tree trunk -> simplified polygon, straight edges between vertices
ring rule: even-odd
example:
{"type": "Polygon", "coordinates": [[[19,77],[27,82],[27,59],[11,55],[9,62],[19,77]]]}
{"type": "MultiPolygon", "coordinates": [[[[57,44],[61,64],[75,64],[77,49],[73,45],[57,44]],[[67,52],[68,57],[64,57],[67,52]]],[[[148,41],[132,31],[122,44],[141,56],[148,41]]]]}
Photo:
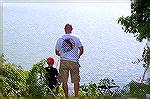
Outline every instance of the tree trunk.
{"type": "MultiPolygon", "coordinates": [[[[150,79],[150,64],[147,69],[147,71],[146,78],[149,79],[150,79]]],[[[147,45],[150,49],[150,38],[149,37],[147,41],[147,45]]],[[[149,83],[150,83],[150,82],[149,81],[149,83]]]]}
{"type": "Polygon", "coordinates": [[[148,68],[145,68],[141,81],[142,84],[143,82],[147,72],[148,68]]]}
{"type": "MultiPolygon", "coordinates": [[[[141,83],[143,83],[145,77],[148,79],[146,80],[150,79],[150,67],[149,69],[150,65],[146,67],[145,68],[143,75],[141,79],[141,83]]],[[[147,44],[146,44],[149,49],[150,47],[150,38],[147,39],[147,44]]]]}
{"type": "MultiPolygon", "coordinates": [[[[147,80],[150,79],[150,64],[149,66],[145,68],[141,81],[141,83],[143,83],[145,76],[147,80]]],[[[147,41],[147,47],[150,48],[150,38],[148,38],[147,41]]]]}

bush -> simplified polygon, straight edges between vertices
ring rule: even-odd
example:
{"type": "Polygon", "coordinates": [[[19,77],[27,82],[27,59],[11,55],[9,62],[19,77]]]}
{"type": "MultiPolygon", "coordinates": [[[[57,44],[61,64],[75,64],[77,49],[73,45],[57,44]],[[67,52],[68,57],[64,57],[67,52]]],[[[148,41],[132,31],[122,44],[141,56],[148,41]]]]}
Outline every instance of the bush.
{"type": "Polygon", "coordinates": [[[0,68],[1,66],[0,70],[1,68],[0,77],[0,85],[1,91],[0,93],[4,96],[14,96],[12,95],[18,96],[25,95],[26,89],[26,74],[22,67],[21,66],[17,66],[14,64],[7,63],[6,65],[5,61],[4,56],[1,55],[0,58],[0,66],[1,64],[0,68]]]}
{"type": "Polygon", "coordinates": [[[45,60],[43,60],[39,62],[38,63],[33,65],[32,69],[29,71],[27,81],[28,89],[30,93],[29,92],[29,96],[45,96],[47,91],[46,90],[47,86],[47,82],[45,76],[46,70],[45,72],[44,65],[46,64],[45,60]]]}
{"type": "Polygon", "coordinates": [[[134,81],[132,81],[129,83],[130,91],[129,96],[145,96],[146,94],[150,94],[150,85],[147,85],[142,83],[138,83],[134,81]]]}
{"type": "Polygon", "coordinates": [[[0,93],[3,96],[42,96],[46,94],[46,89],[45,89],[47,84],[44,76],[44,66],[46,62],[43,60],[39,62],[36,64],[34,64],[30,71],[24,71],[24,69],[20,66],[14,65],[16,64],[6,63],[6,62],[3,55],[2,56],[1,54],[0,59],[0,90],[1,88],[0,93]]]}

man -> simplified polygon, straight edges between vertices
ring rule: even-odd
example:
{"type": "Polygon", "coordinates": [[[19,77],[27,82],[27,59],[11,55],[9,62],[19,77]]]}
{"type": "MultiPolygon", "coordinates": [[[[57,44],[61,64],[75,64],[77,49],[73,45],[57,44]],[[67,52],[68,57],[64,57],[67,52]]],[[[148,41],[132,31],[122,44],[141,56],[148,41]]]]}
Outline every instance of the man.
{"type": "Polygon", "coordinates": [[[79,88],[79,83],[80,79],[79,72],[79,59],[82,54],[83,54],[84,50],[82,43],[81,43],[79,38],[76,36],[71,34],[73,29],[71,24],[66,24],[64,30],[65,30],[65,34],[60,38],[57,41],[57,43],[55,49],[56,55],[60,56],[60,65],[59,72],[60,76],[59,74],[59,79],[62,83],[63,89],[65,93],[65,96],[68,97],[68,86],[67,82],[68,82],[69,73],[70,71],[71,78],[71,82],[74,83],[74,92],[75,96],[78,96],[79,88]]]}
{"type": "MultiPolygon", "coordinates": [[[[55,60],[51,57],[48,57],[47,60],[48,67],[45,68],[45,69],[47,72],[46,78],[48,81],[48,85],[51,90],[53,90],[57,84],[58,83],[57,80],[58,73],[57,69],[53,67],[54,61],[55,60]]],[[[59,87],[57,87],[56,90],[55,95],[56,93],[56,97],[58,95],[59,87]]]]}

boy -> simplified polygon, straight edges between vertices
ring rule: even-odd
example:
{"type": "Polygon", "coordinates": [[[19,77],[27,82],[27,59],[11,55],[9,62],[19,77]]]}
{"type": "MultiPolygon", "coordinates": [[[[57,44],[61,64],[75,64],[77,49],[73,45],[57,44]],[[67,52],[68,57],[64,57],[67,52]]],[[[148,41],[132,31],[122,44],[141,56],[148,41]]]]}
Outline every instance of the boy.
{"type": "MultiPolygon", "coordinates": [[[[48,85],[51,90],[53,90],[55,87],[56,86],[58,85],[58,78],[57,80],[58,73],[57,69],[53,67],[54,61],[55,60],[51,57],[47,58],[47,60],[48,67],[45,68],[45,69],[47,72],[46,78],[48,81],[48,85]]],[[[59,89],[59,87],[56,87],[56,93],[55,93],[57,96],[59,89]]]]}

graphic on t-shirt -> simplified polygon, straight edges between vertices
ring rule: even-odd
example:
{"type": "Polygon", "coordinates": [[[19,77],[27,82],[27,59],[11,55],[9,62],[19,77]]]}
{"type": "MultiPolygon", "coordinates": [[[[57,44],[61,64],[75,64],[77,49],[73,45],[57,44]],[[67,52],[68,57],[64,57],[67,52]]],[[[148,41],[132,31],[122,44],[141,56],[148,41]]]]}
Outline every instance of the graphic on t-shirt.
{"type": "Polygon", "coordinates": [[[69,38],[68,38],[64,40],[62,46],[63,52],[65,53],[71,51],[75,46],[75,41],[73,39],[69,38]]]}

